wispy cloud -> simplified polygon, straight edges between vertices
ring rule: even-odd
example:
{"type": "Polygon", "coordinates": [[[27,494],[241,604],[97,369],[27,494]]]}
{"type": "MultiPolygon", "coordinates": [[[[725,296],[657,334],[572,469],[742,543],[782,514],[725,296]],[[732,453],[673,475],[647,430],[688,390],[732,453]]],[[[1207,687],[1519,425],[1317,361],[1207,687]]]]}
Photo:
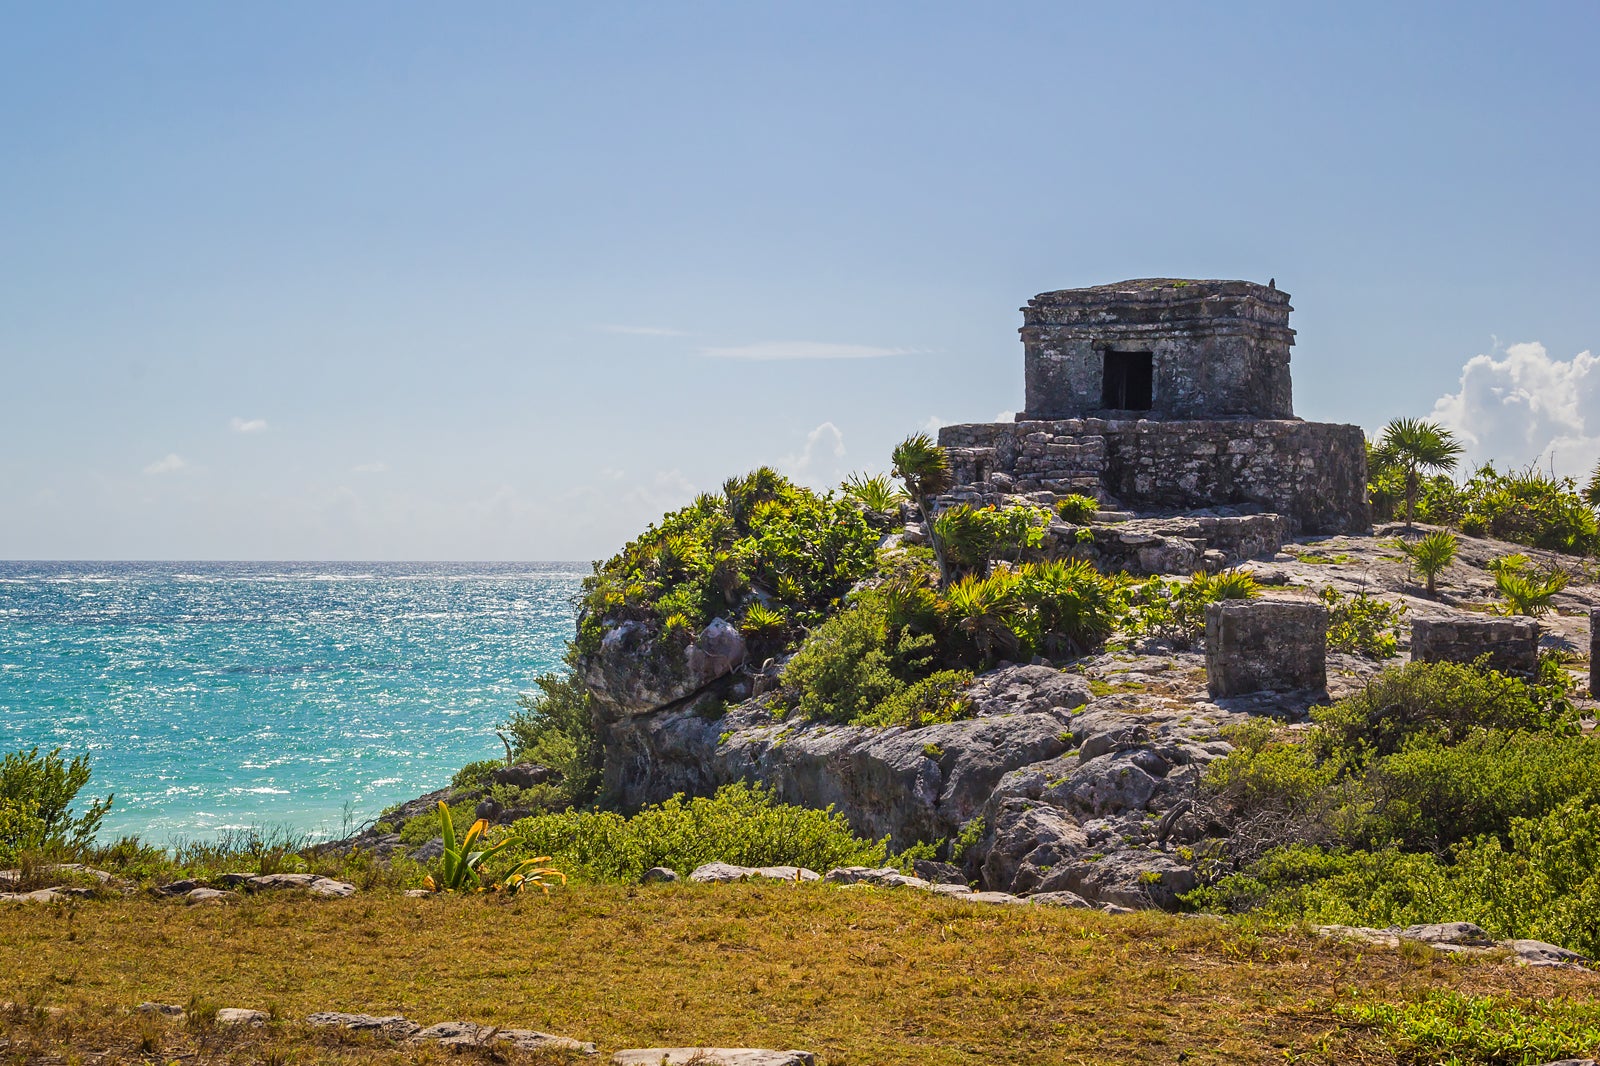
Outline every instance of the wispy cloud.
{"type": "Polygon", "coordinates": [[[175,453],[169,453],[167,456],[148,464],[141,469],[145,475],[162,475],[177,472],[187,468],[189,464],[181,457],[175,453]]]}
{"type": "Polygon", "coordinates": [[[351,468],[351,472],[357,474],[379,474],[387,472],[389,468],[386,463],[379,461],[360,464],[356,465],[351,468]]]}
{"type": "Polygon", "coordinates": [[[920,349],[806,341],[767,341],[738,346],[700,348],[699,354],[709,357],[760,361],[834,359],[865,359],[920,354],[920,349]]]}
{"type": "Polygon", "coordinates": [[[616,334],[639,336],[666,337],[679,337],[687,335],[684,331],[667,327],[608,324],[596,327],[599,331],[616,334]]]}
{"type": "Polygon", "coordinates": [[[230,427],[234,432],[243,433],[258,433],[266,431],[268,427],[267,420],[258,418],[248,420],[238,417],[233,417],[230,422],[230,427]]]}

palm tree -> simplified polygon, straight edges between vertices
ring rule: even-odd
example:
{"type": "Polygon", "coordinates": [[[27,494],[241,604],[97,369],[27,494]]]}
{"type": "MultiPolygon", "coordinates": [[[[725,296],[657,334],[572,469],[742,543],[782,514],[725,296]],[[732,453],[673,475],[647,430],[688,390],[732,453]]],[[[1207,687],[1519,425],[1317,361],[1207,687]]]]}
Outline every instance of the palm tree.
{"type": "Polygon", "coordinates": [[[918,433],[903,440],[892,452],[892,472],[902,481],[908,494],[916,503],[939,565],[942,587],[948,584],[949,576],[943,550],[929,515],[928,500],[948,490],[954,484],[947,453],[925,433],[918,433]]]}
{"type": "Polygon", "coordinates": [[[1600,509],[1600,463],[1597,463],[1591,472],[1588,481],[1582,494],[1584,500],[1593,508],[1600,509]]]}
{"type": "Polygon", "coordinates": [[[1455,469],[1462,449],[1452,432],[1436,423],[1418,419],[1402,418],[1389,422],[1378,442],[1377,453],[1387,462],[1399,465],[1405,474],[1406,528],[1413,528],[1416,497],[1420,489],[1420,472],[1441,473],[1455,469]]]}
{"type": "Polygon", "coordinates": [[[1434,531],[1416,542],[1402,544],[1402,549],[1418,572],[1425,578],[1427,594],[1436,595],[1436,578],[1454,559],[1457,553],[1458,541],[1454,534],[1446,531],[1434,531]]]}

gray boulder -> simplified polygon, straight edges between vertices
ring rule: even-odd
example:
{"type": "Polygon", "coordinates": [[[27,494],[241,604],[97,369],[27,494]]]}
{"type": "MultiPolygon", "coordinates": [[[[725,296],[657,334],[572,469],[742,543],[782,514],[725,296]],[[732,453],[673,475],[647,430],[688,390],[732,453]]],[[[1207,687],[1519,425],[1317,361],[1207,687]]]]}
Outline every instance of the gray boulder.
{"type": "Polygon", "coordinates": [[[399,1015],[377,1016],[361,1013],[319,1012],[308,1016],[305,1022],[314,1027],[334,1027],[365,1032],[373,1032],[396,1039],[407,1037],[421,1029],[420,1025],[399,1015]]]}
{"type": "Polygon", "coordinates": [[[673,869],[665,867],[653,867],[645,872],[641,877],[641,883],[647,884],[660,883],[670,883],[679,881],[680,877],[673,869]]]}
{"type": "Polygon", "coordinates": [[[787,881],[819,881],[822,877],[814,871],[792,866],[776,866],[753,868],[718,862],[704,864],[690,873],[690,880],[699,883],[729,883],[756,878],[787,881]]]}

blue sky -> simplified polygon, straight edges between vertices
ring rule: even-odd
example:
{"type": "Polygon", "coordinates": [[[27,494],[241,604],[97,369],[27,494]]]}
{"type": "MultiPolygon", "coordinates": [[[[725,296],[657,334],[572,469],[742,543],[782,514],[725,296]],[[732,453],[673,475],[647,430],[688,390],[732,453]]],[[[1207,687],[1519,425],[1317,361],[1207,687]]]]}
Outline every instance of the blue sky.
{"type": "Polygon", "coordinates": [[[1294,295],[1296,409],[1304,417],[1377,427],[1394,416],[1439,414],[1469,437],[1475,454],[1586,471],[1600,445],[1600,270],[1596,267],[1600,8],[1592,4],[861,5],[809,4],[469,5],[0,5],[0,558],[588,558],[608,553],[663,510],[762,462],[822,485],[849,469],[881,469],[895,439],[938,422],[985,421],[1021,405],[1020,305],[1038,291],[1144,276],[1274,278],[1294,295]]]}

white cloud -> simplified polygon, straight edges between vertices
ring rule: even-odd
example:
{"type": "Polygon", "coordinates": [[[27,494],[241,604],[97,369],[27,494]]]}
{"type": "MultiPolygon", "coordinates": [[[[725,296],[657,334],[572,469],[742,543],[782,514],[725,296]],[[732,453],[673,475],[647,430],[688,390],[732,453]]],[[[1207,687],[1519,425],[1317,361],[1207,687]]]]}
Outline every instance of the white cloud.
{"type": "Polygon", "coordinates": [[[921,432],[925,433],[936,438],[939,430],[943,427],[950,424],[936,415],[930,415],[921,427],[921,432]]]}
{"type": "Polygon", "coordinates": [[[595,327],[602,332],[625,335],[663,337],[679,337],[687,335],[684,331],[667,327],[639,326],[609,324],[595,327]]]}
{"type": "Polygon", "coordinates": [[[1463,442],[1468,466],[1492,459],[1502,468],[1533,463],[1575,476],[1586,474],[1600,457],[1600,359],[1585,350],[1569,360],[1552,359],[1540,342],[1509,345],[1499,357],[1480,354],[1465,362],[1457,390],[1438,399],[1430,417],[1456,432],[1463,442]]]}
{"type": "Polygon", "coordinates": [[[267,421],[259,418],[247,420],[239,417],[233,417],[230,422],[230,428],[234,431],[240,433],[257,433],[266,431],[268,427],[267,421]]]}
{"type": "Polygon", "coordinates": [[[1015,421],[1016,412],[1008,410],[997,413],[993,421],[1003,423],[1015,421]]]}
{"type": "Polygon", "coordinates": [[[175,453],[170,453],[163,458],[148,464],[141,469],[145,475],[162,475],[177,472],[187,468],[189,464],[185,460],[175,453]]]}
{"type": "Polygon", "coordinates": [[[864,345],[801,341],[766,341],[741,346],[723,347],[704,347],[698,350],[702,356],[760,361],[826,359],[857,359],[919,354],[919,349],[879,347],[864,345]]]}
{"type": "Polygon", "coordinates": [[[798,481],[816,487],[825,487],[837,484],[847,472],[843,462],[847,454],[842,433],[830,420],[819,425],[809,432],[799,453],[781,458],[776,464],[781,471],[798,481]]]}
{"type": "Polygon", "coordinates": [[[387,472],[389,468],[386,463],[379,461],[359,464],[352,467],[351,472],[357,474],[379,474],[387,472]]]}

